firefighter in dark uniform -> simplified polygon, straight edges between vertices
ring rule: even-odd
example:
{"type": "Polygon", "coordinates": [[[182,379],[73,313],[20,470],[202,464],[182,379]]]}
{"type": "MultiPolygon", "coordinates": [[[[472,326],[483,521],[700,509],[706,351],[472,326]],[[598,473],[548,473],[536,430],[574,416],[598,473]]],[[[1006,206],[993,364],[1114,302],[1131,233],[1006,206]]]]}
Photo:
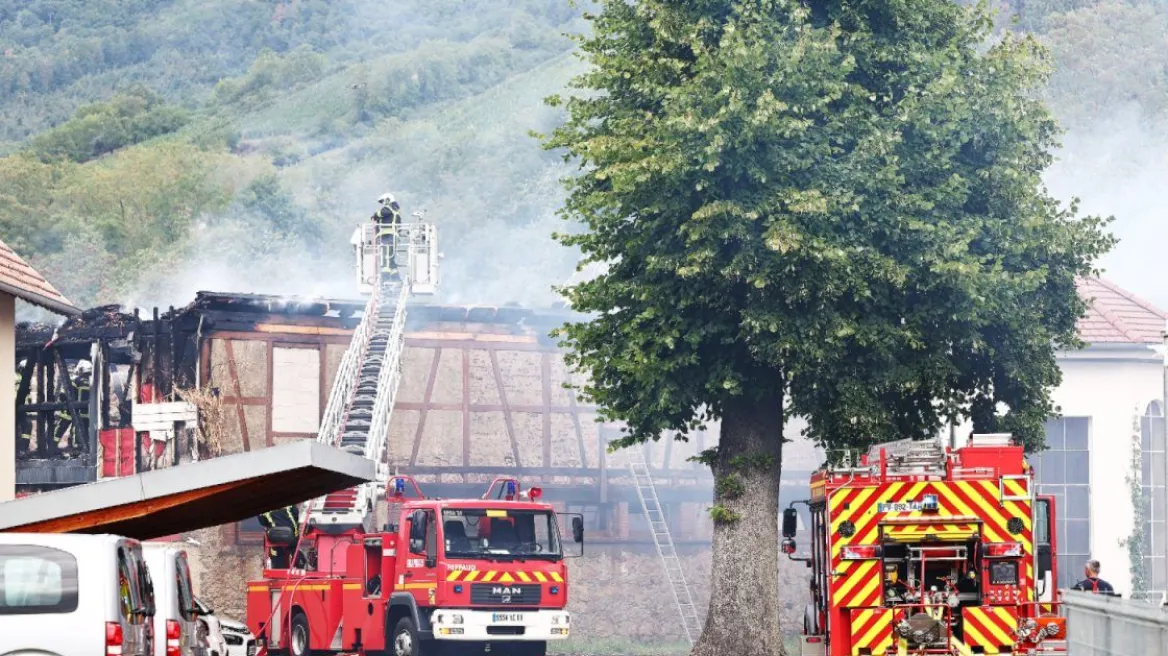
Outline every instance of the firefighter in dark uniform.
{"type": "Polygon", "coordinates": [[[372,216],[372,220],[377,226],[377,241],[381,255],[381,263],[382,271],[388,273],[393,277],[397,277],[397,269],[394,257],[396,250],[397,233],[402,221],[400,206],[391,193],[385,193],[377,200],[382,207],[372,216]]]}
{"type": "Polygon", "coordinates": [[[1091,559],[1087,561],[1084,568],[1085,579],[1075,584],[1071,589],[1079,591],[1086,591],[1110,596],[1114,596],[1114,590],[1110,583],[1100,578],[1099,574],[1101,570],[1101,566],[1098,560],[1091,559]]]}
{"type": "MultiPolygon", "coordinates": [[[[297,506],[294,505],[263,513],[259,518],[260,523],[266,529],[277,527],[286,527],[291,529],[294,538],[299,538],[299,514],[297,506]]],[[[271,545],[269,550],[270,564],[271,569],[288,569],[290,552],[296,546],[271,545]]]]}
{"type": "MultiPolygon", "coordinates": [[[[32,423],[28,418],[27,413],[22,412],[17,416],[18,436],[18,451],[25,452],[31,452],[32,448],[32,423]]],[[[23,380],[23,371],[26,365],[26,361],[21,361],[16,372],[16,407],[19,408],[27,403],[26,398],[20,398],[20,390],[23,380]]]]}

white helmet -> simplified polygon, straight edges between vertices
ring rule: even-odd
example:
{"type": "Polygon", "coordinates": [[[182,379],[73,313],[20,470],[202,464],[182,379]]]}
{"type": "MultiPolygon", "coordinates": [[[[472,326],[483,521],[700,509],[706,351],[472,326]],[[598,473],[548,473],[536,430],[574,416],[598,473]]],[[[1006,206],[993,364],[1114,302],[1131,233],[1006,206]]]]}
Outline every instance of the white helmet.
{"type": "Polygon", "coordinates": [[[76,370],[77,373],[89,373],[92,369],[91,363],[87,360],[80,360],[77,365],[76,370]]]}
{"type": "Polygon", "coordinates": [[[378,198],[379,204],[384,205],[395,202],[395,199],[392,193],[385,193],[378,198]]]}

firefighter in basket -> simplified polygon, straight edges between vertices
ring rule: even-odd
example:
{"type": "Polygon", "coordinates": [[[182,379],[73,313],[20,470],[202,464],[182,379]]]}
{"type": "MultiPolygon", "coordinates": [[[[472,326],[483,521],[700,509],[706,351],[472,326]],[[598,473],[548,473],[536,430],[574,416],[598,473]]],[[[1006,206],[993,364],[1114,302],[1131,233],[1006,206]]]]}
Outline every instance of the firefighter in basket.
{"type": "Polygon", "coordinates": [[[381,257],[381,270],[395,279],[398,274],[395,259],[398,232],[402,222],[400,207],[391,193],[386,193],[378,198],[378,202],[381,206],[379,210],[372,215],[371,220],[377,225],[377,233],[376,240],[381,257]]]}

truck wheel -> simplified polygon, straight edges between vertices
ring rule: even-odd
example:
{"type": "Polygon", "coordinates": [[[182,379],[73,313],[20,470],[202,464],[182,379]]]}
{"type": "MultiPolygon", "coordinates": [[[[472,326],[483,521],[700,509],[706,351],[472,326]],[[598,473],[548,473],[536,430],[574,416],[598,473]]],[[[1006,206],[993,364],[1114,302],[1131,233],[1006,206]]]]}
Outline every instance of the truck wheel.
{"type": "Polygon", "coordinates": [[[423,652],[414,622],[410,617],[406,616],[398,621],[394,630],[391,645],[391,656],[422,656],[423,652]]]}
{"type": "Polygon", "coordinates": [[[302,613],[296,613],[292,618],[289,640],[289,649],[291,656],[307,656],[311,653],[310,644],[310,636],[308,622],[306,616],[302,613]]]}

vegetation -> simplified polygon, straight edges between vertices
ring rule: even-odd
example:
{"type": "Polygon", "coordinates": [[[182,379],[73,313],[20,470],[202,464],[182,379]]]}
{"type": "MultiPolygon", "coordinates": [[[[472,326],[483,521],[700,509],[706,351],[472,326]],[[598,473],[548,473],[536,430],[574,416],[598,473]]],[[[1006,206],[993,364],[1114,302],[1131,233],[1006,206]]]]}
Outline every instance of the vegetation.
{"type": "MultiPolygon", "coordinates": [[[[562,115],[538,103],[582,70],[566,53],[572,44],[562,35],[588,29],[569,0],[405,0],[388,4],[364,0],[0,0],[0,237],[17,248],[77,302],[185,303],[189,285],[174,283],[200,266],[210,282],[253,291],[310,292],[290,271],[302,270],[301,249],[329,273],[332,292],[347,293],[348,227],[372,210],[372,199],[388,188],[398,194],[408,212],[423,209],[442,226],[445,259],[443,301],[553,303],[549,283],[568,280],[575,254],[546,246],[562,194],[554,180],[563,171],[554,157],[540,153],[525,134],[551,128],[562,115]],[[268,192],[280,211],[252,212],[245,195],[268,192]],[[263,277],[227,276],[239,261],[262,263],[263,277]],[[213,263],[205,251],[229,239],[213,263]]],[[[1142,107],[1154,131],[1163,105],[1162,73],[1168,60],[1159,38],[1168,24],[1168,8],[1151,1],[996,0],[1001,30],[1031,31],[1049,44],[1059,66],[1044,93],[1065,124],[1073,129],[1111,115],[1124,102],[1142,107]]]]}
{"type": "Polygon", "coordinates": [[[1054,411],[1049,392],[1061,380],[1054,349],[1077,345],[1074,326],[1086,310],[1074,284],[1112,244],[1100,218],[1078,218],[1047,195],[1041,183],[1057,128],[1037,96],[1044,81],[1043,51],[1032,39],[1007,35],[985,50],[992,24],[985,12],[943,0],[800,3],[793,0],[712,0],[700,3],[606,0],[579,45],[593,68],[574,80],[575,98],[549,100],[570,116],[545,142],[579,164],[581,173],[568,179],[564,217],[588,230],[558,238],[607,270],[564,291],[573,307],[593,317],[561,329],[570,362],[591,374],[582,389],[604,417],[628,425],[621,447],[721,420],[719,445],[700,457],[715,474],[712,602],[696,655],[780,653],[779,592],[773,585],[778,569],[778,496],[785,419],[792,414],[808,419],[808,435],[830,450],[882,440],[936,435],[945,420],[968,417],[980,432],[1011,432],[1032,449],[1042,447],[1042,424],[1054,411]]]}

